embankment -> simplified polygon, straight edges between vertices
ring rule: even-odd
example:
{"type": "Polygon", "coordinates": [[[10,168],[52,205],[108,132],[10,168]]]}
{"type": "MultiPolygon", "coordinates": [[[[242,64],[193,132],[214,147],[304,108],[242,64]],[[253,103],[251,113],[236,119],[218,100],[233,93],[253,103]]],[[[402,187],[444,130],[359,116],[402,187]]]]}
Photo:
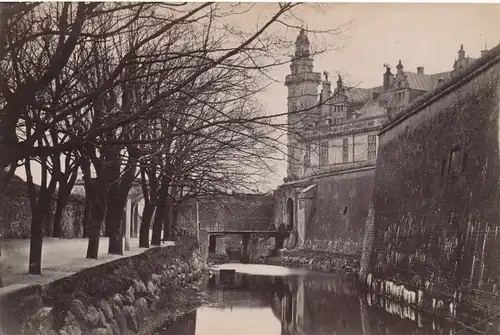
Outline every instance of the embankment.
{"type": "Polygon", "coordinates": [[[135,334],[158,314],[173,315],[169,310],[190,309],[198,296],[198,283],[202,275],[204,264],[195,241],[189,240],[175,246],[151,248],[138,255],[121,259],[83,270],[75,274],[42,286],[38,285],[30,286],[5,288],[0,295],[0,331],[1,335],[20,334],[59,334],[63,335],[84,334],[135,334]]]}
{"type": "Polygon", "coordinates": [[[270,258],[266,260],[267,264],[287,266],[288,267],[306,267],[318,271],[330,273],[358,274],[360,261],[357,255],[342,254],[319,250],[297,249],[293,249],[291,250],[281,250],[277,258],[270,258]]]}

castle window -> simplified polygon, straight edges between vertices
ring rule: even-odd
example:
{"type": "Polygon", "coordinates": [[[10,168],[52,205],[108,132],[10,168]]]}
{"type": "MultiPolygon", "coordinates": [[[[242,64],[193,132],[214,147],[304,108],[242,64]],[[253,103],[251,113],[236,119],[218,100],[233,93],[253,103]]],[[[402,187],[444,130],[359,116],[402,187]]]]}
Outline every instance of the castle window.
{"type": "Polygon", "coordinates": [[[346,138],[344,139],[343,140],[343,145],[342,149],[343,153],[343,163],[347,163],[348,162],[348,158],[349,148],[348,139],[346,138]]]}
{"type": "Polygon", "coordinates": [[[466,168],[467,160],[468,156],[466,152],[463,154],[462,165],[462,172],[465,172],[466,168]]]}
{"type": "Polygon", "coordinates": [[[319,164],[322,165],[327,165],[328,163],[328,142],[321,142],[320,145],[320,151],[319,164]]]}
{"type": "Polygon", "coordinates": [[[368,135],[368,160],[371,160],[376,158],[376,135],[368,135]]]}
{"type": "Polygon", "coordinates": [[[295,150],[294,149],[290,144],[288,147],[288,154],[292,161],[295,158],[294,155],[295,150]]]}
{"type": "Polygon", "coordinates": [[[346,215],[348,211],[348,207],[346,206],[345,205],[343,212],[343,216],[345,216],[346,215]]]}
{"type": "Polygon", "coordinates": [[[441,175],[442,177],[445,176],[446,172],[446,160],[442,160],[441,171],[441,175]]]}
{"type": "Polygon", "coordinates": [[[449,158],[448,171],[449,174],[451,174],[455,173],[459,171],[460,161],[460,152],[461,152],[460,148],[456,148],[451,150],[449,158]]]}
{"type": "Polygon", "coordinates": [[[308,144],[306,147],[306,152],[304,156],[304,168],[309,168],[311,165],[311,146],[308,144]]]}

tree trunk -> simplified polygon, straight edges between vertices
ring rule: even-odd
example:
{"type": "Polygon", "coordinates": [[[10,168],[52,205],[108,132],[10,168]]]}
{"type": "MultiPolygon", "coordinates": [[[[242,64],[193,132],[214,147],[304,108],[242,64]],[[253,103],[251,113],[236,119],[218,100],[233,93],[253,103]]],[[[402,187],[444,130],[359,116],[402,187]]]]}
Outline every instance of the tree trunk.
{"type": "Polygon", "coordinates": [[[171,240],[175,240],[174,241],[179,237],[177,233],[179,232],[178,227],[178,221],[177,223],[178,218],[179,206],[177,203],[174,203],[172,207],[172,219],[170,229],[170,236],[171,240]]]}
{"type": "Polygon", "coordinates": [[[123,228],[124,210],[126,199],[122,199],[115,191],[108,196],[108,205],[106,215],[106,227],[108,228],[109,236],[109,244],[108,253],[111,254],[123,255],[123,228]]]}
{"type": "Polygon", "coordinates": [[[86,257],[87,258],[97,259],[98,258],[100,234],[101,232],[101,226],[105,216],[105,210],[103,206],[99,206],[94,203],[93,202],[91,210],[91,218],[89,223],[88,232],[88,236],[89,240],[86,257]]]}
{"type": "Polygon", "coordinates": [[[56,203],[56,208],[54,216],[53,228],[53,232],[52,236],[56,238],[62,237],[62,222],[61,222],[63,211],[67,203],[70,191],[69,193],[64,187],[60,187],[58,193],[58,195],[56,203]]]}
{"type": "Polygon", "coordinates": [[[43,220],[44,216],[40,213],[34,212],[31,220],[30,239],[29,265],[28,273],[40,275],[41,273],[41,267],[42,247],[44,230],[43,227],[43,220]]]}
{"type": "Polygon", "coordinates": [[[88,228],[90,219],[91,209],[91,205],[92,205],[90,197],[87,195],[85,199],[84,209],[84,213],[82,223],[82,230],[83,230],[82,235],[83,239],[88,237],[88,228]]]}
{"type": "Polygon", "coordinates": [[[150,224],[154,211],[154,206],[151,202],[147,202],[149,203],[146,203],[143,210],[141,226],[140,225],[139,242],[139,247],[144,248],[149,248],[149,236],[150,224]]]}
{"type": "Polygon", "coordinates": [[[102,224],[105,217],[106,209],[106,196],[107,198],[106,186],[102,184],[99,179],[92,179],[88,195],[91,199],[91,203],[90,220],[88,228],[88,232],[89,242],[87,250],[86,258],[98,259],[99,242],[102,224]]]}
{"type": "MultiPolygon", "coordinates": [[[[116,195],[116,190],[118,187],[115,182],[114,184],[110,186],[109,192],[107,200],[107,209],[105,221],[105,229],[104,236],[107,237],[111,237],[113,228],[112,225],[114,224],[112,216],[110,219],[108,212],[109,212],[110,208],[114,206],[115,199],[111,199],[116,195]]],[[[121,220],[122,215],[118,216],[121,220]]],[[[115,213],[112,214],[116,214],[116,211],[115,213]]]]}
{"type": "Polygon", "coordinates": [[[162,237],[161,232],[166,213],[168,197],[168,193],[170,185],[170,180],[166,177],[162,178],[162,183],[158,191],[158,195],[156,207],[156,214],[154,219],[152,236],[151,243],[153,245],[160,246],[162,237]]]}
{"type": "MultiPolygon", "coordinates": [[[[6,190],[8,185],[10,181],[14,175],[15,171],[15,166],[11,164],[11,168],[7,173],[3,172],[8,165],[8,160],[4,160],[5,156],[3,158],[1,153],[0,156],[0,167],[2,174],[0,177],[0,215],[3,215],[2,207],[6,190]]],[[[0,218],[0,258],[2,254],[1,250],[2,248],[4,232],[4,228],[5,222],[2,222],[2,218],[0,218]]],[[[2,275],[0,272],[0,288],[3,287],[2,275]]]]}
{"type": "Polygon", "coordinates": [[[171,238],[171,229],[172,215],[172,211],[173,207],[171,202],[169,200],[166,205],[164,218],[163,225],[163,241],[169,241],[171,238]]]}
{"type": "Polygon", "coordinates": [[[151,245],[160,246],[161,244],[161,232],[166,212],[166,199],[161,199],[158,203],[156,209],[156,213],[153,224],[153,228],[151,241],[151,245]]]}

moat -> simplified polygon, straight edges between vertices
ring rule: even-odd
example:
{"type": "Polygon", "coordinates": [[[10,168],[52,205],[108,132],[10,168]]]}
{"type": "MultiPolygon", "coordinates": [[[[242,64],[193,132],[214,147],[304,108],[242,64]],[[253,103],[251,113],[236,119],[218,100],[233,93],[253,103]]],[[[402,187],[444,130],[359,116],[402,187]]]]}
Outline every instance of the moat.
{"type": "Polygon", "coordinates": [[[206,284],[207,303],[171,324],[156,328],[153,334],[172,335],[231,335],[235,334],[282,335],[287,334],[301,335],[352,334],[373,335],[392,334],[396,335],[417,334],[467,334],[468,330],[432,316],[416,311],[409,307],[361,291],[355,277],[319,273],[304,269],[293,269],[275,266],[258,265],[224,264],[218,268],[231,271],[214,272],[206,284]]]}

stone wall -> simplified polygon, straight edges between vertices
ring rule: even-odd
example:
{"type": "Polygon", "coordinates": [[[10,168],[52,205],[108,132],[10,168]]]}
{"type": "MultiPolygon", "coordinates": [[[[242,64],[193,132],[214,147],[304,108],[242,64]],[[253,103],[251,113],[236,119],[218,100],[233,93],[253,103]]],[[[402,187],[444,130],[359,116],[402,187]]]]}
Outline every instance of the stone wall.
{"type": "Polygon", "coordinates": [[[368,214],[370,191],[373,185],[374,169],[370,168],[366,170],[352,171],[315,180],[316,190],[312,200],[312,205],[315,210],[306,218],[305,227],[305,245],[339,252],[361,254],[365,223],[368,214]]]}
{"type": "Polygon", "coordinates": [[[5,295],[0,299],[2,312],[1,334],[16,334],[134,334],[156,310],[163,308],[170,302],[175,300],[182,287],[197,280],[201,277],[203,265],[196,243],[190,240],[176,246],[152,248],[141,254],[92,267],[44,286],[33,286],[28,289],[14,291],[5,295]],[[23,305],[18,302],[27,301],[23,305]]]}
{"type": "Polygon", "coordinates": [[[365,282],[373,289],[429,311],[453,318],[459,313],[470,313],[470,307],[490,314],[500,312],[500,207],[500,183],[499,130],[500,48],[496,47],[488,56],[482,58],[464,73],[425,96],[402,117],[386,127],[381,133],[373,196],[373,221],[368,220],[362,269],[365,282]]]}
{"type": "MultiPolygon", "coordinates": [[[[261,194],[229,194],[227,195],[206,196],[197,198],[198,204],[198,215],[201,229],[209,231],[218,230],[267,230],[272,220],[274,210],[273,195],[261,194]]],[[[184,203],[181,208],[178,217],[180,227],[195,227],[197,218],[196,213],[196,200],[192,200],[184,203]]]]}
{"type": "MultiPolygon", "coordinates": [[[[27,183],[15,175],[7,187],[0,211],[0,230],[5,238],[30,238],[31,211],[27,183]]],[[[83,231],[82,222],[84,206],[84,200],[77,196],[71,196],[66,208],[64,209],[61,221],[63,238],[69,238],[82,237],[83,231]]],[[[53,221],[56,203],[53,199],[48,217],[45,223],[45,232],[46,236],[51,236],[53,228],[53,221]]]]}
{"type": "Polygon", "coordinates": [[[287,203],[291,198],[294,205],[294,220],[293,229],[296,233],[298,242],[294,247],[301,247],[311,249],[329,250],[335,252],[361,255],[364,235],[365,224],[368,212],[375,171],[374,166],[368,166],[339,172],[315,177],[299,184],[285,184],[275,193],[276,203],[275,226],[279,227],[282,223],[288,228],[290,212],[287,203]]]}

